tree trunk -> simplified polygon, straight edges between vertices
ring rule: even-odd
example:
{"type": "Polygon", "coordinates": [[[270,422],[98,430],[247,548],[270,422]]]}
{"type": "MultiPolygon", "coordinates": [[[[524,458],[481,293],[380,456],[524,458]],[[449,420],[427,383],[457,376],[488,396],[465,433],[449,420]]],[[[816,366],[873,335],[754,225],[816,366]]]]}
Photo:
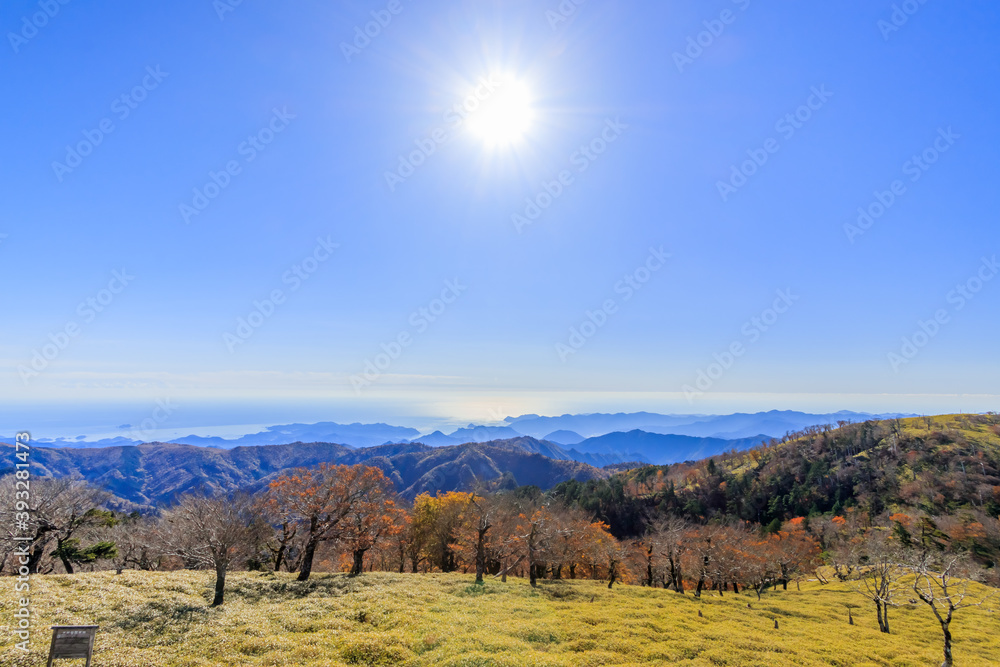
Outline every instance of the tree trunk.
{"type": "Polygon", "coordinates": [[[281,565],[283,561],[286,548],[286,544],[282,541],[275,556],[274,572],[279,572],[281,565]]]}
{"type": "Polygon", "coordinates": [[[299,575],[297,578],[298,581],[305,581],[309,579],[315,553],[317,541],[313,538],[311,536],[305,547],[304,551],[299,575]]]}
{"type": "Polygon", "coordinates": [[[483,584],[483,577],[485,569],[485,535],[489,528],[489,525],[485,528],[479,528],[476,551],[476,578],[475,583],[479,584],[483,584]]]}
{"type": "Polygon", "coordinates": [[[528,537],[528,564],[530,586],[537,587],[534,557],[534,535],[535,529],[533,526],[528,537]]]}
{"type": "Polygon", "coordinates": [[[355,549],[353,552],[353,564],[350,573],[351,576],[355,576],[360,575],[363,571],[363,560],[366,549],[355,549]]]}
{"type": "Polygon", "coordinates": [[[215,593],[212,606],[218,606],[223,604],[227,569],[226,563],[217,560],[216,565],[216,570],[215,593]]]}
{"type": "Polygon", "coordinates": [[[950,622],[942,621],[941,624],[944,637],[944,662],[942,663],[942,667],[953,667],[952,642],[952,636],[949,628],[950,622]]]}
{"type": "Polygon", "coordinates": [[[702,568],[696,588],[695,597],[700,598],[701,592],[705,585],[705,578],[709,562],[708,556],[703,556],[702,561],[702,568]]]}
{"type": "Polygon", "coordinates": [[[66,571],[66,573],[71,575],[74,574],[74,569],[72,564],[63,552],[61,543],[57,543],[57,551],[60,559],[66,571]]]}
{"type": "Polygon", "coordinates": [[[46,536],[44,532],[36,533],[29,555],[27,566],[30,574],[38,574],[38,568],[50,541],[50,537],[46,536]]]}

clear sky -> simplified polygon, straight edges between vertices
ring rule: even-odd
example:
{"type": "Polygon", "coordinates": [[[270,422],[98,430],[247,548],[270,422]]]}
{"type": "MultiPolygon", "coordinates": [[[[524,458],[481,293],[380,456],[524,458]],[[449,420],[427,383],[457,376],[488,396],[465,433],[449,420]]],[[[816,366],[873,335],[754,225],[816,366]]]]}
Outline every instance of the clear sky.
{"type": "Polygon", "coordinates": [[[3,333],[2,433],[44,414],[126,405],[139,418],[165,399],[192,410],[219,405],[215,424],[311,419],[400,421],[416,416],[489,423],[511,413],[642,409],[687,413],[778,408],[926,412],[1000,408],[998,233],[1000,5],[985,1],[882,2],[778,3],[749,0],[612,2],[603,0],[288,2],[185,0],[173,2],[14,2],[0,8],[4,139],[0,164],[3,333]]]}

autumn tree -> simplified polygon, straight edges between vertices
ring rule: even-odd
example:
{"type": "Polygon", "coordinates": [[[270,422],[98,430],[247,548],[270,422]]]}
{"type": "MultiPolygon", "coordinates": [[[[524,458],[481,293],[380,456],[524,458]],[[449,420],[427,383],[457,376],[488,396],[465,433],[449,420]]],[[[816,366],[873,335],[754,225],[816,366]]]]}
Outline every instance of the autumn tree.
{"type": "Polygon", "coordinates": [[[364,485],[362,493],[355,497],[344,520],[339,541],[351,553],[352,559],[351,575],[358,575],[362,572],[365,553],[374,547],[381,539],[392,536],[403,529],[402,510],[396,506],[395,494],[392,482],[377,469],[371,469],[378,473],[371,475],[375,478],[372,483],[364,485]]]}
{"type": "Polygon", "coordinates": [[[614,583],[622,579],[622,565],[627,557],[627,547],[619,542],[610,532],[607,525],[602,522],[594,522],[590,527],[591,539],[595,541],[595,545],[607,566],[608,590],[612,589],[614,583]]]}
{"type": "Polygon", "coordinates": [[[415,502],[409,516],[409,521],[406,527],[403,548],[411,566],[411,573],[418,573],[420,564],[427,559],[426,546],[431,535],[433,515],[429,503],[419,503],[415,502]]]}
{"type": "Polygon", "coordinates": [[[687,544],[685,566],[688,571],[697,574],[695,589],[695,597],[700,597],[702,592],[713,578],[713,574],[718,577],[720,562],[727,539],[730,535],[722,526],[714,525],[694,527],[686,534],[687,544]]]}
{"type": "Polygon", "coordinates": [[[289,504],[275,502],[274,495],[270,493],[265,493],[258,497],[256,501],[263,519],[275,529],[265,542],[264,547],[270,555],[270,559],[273,564],[273,571],[279,572],[284,565],[289,573],[297,568],[302,555],[302,549],[304,526],[289,504]]]}
{"type": "Polygon", "coordinates": [[[380,469],[358,464],[353,466],[324,464],[312,469],[300,468],[279,477],[269,485],[268,502],[275,513],[280,516],[287,516],[302,524],[304,545],[298,580],[305,581],[310,577],[317,548],[322,542],[339,540],[349,529],[345,521],[351,513],[354,504],[372,496],[376,488],[383,488],[386,479],[380,469]]]}
{"type": "Polygon", "coordinates": [[[519,530],[520,522],[520,506],[516,498],[512,494],[506,493],[492,497],[494,509],[491,519],[492,528],[488,534],[487,552],[489,557],[497,566],[502,583],[506,581],[508,571],[519,564],[524,558],[522,537],[519,530]]]}
{"type": "Polygon", "coordinates": [[[426,530],[426,542],[424,548],[430,560],[443,572],[450,572],[457,569],[456,547],[459,530],[463,521],[464,514],[469,507],[471,494],[462,492],[438,493],[434,496],[419,494],[414,501],[414,515],[419,518],[420,525],[426,530]]]}
{"type": "Polygon", "coordinates": [[[501,505],[495,497],[485,496],[477,496],[473,493],[469,498],[468,505],[463,513],[463,521],[460,530],[473,553],[476,571],[476,584],[482,584],[487,566],[489,532],[494,527],[501,505]]]}
{"type": "Polygon", "coordinates": [[[512,510],[517,513],[513,528],[517,543],[520,548],[522,558],[527,561],[529,583],[535,587],[539,576],[545,577],[547,553],[555,522],[551,508],[555,501],[542,495],[530,494],[512,498],[512,510]]]}
{"type": "Polygon", "coordinates": [[[619,568],[626,554],[617,539],[610,533],[608,525],[600,521],[594,521],[587,524],[582,532],[580,541],[581,555],[589,564],[592,578],[598,578],[602,567],[607,574],[609,581],[609,589],[620,576],[619,568]]]}
{"type": "Polygon", "coordinates": [[[783,589],[787,590],[788,582],[793,579],[798,580],[798,577],[814,572],[817,559],[821,551],[820,547],[817,541],[798,525],[793,524],[788,531],[782,530],[774,534],[771,538],[774,543],[774,548],[773,552],[778,572],[778,576],[783,589]]]}
{"type": "Polygon", "coordinates": [[[178,505],[164,513],[160,525],[159,534],[167,554],[178,556],[190,567],[214,568],[216,576],[212,606],[223,605],[227,572],[234,564],[255,556],[270,528],[263,520],[253,500],[245,494],[234,494],[227,497],[184,496],[178,505]]]}

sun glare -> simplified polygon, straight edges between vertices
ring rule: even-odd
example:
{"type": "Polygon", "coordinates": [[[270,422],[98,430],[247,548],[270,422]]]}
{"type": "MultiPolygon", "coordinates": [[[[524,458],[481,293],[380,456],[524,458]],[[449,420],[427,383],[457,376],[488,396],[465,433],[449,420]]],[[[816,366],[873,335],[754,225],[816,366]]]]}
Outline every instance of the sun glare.
{"type": "Polygon", "coordinates": [[[478,103],[477,107],[469,112],[467,123],[468,130],[490,148],[498,148],[512,145],[522,140],[530,129],[534,114],[532,109],[530,92],[524,84],[509,77],[497,77],[490,80],[490,85],[483,85],[475,92],[475,98],[478,103]]]}

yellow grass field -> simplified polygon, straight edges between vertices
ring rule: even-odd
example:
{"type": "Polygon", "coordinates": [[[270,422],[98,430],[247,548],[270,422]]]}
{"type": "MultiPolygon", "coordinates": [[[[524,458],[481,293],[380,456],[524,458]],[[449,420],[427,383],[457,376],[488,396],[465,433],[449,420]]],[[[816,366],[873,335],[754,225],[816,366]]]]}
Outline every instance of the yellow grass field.
{"type": "MultiPolygon", "coordinates": [[[[302,585],[291,574],[231,573],[224,607],[209,608],[212,574],[205,572],[150,572],[125,571],[32,577],[32,601],[35,628],[30,655],[15,649],[10,631],[14,605],[13,578],[0,578],[0,664],[7,666],[45,665],[51,624],[100,624],[93,667],[248,665],[387,665],[469,667],[640,665],[757,665],[764,667],[815,665],[869,665],[928,666],[941,664],[940,630],[926,606],[907,604],[892,611],[893,635],[879,634],[873,612],[849,585],[804,583],[801,590],[767,592],[759,603],[754,594],[693,596],[635,586],[607,587],[595,581],[543,581],[535,591],[523,579],[488,580],[485,586],[474,586],[470,575],[369,573],[358,577],[320,573],[302,585]],[[855,626],[847,623],[847,605],[854,606],[855,626]]],[[[1000,665],[1000,615],[974,609],[959,611],[953,624],[956,666],[1000,665]]],[[[56,665],[82,665],[83,661],[65,661],[56,665]]]]}

